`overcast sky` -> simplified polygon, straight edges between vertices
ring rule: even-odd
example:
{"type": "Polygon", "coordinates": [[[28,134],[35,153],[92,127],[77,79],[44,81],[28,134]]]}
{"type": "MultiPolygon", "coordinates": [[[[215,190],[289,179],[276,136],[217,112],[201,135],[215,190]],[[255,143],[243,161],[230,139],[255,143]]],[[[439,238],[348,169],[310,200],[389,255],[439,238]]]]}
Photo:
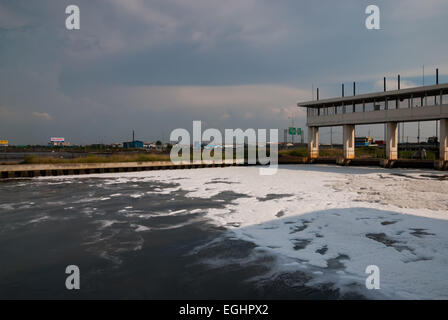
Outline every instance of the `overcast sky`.
{"type": "MultiPolygon", "coordinates": [[[[440,68],[440,82],[448,82],[448,0],[397,0],[391,1],[335,0],[257,0],[69,0],[0,0],[0,139],[9,139],[11,144],[44,144],[53,136],[60,136],[75,144],[128,141],[134,128],[137,138],[146,141],[161,139],[168,140],[170,131],[176,128],[191,129],[193,120],[202,120],[207,128],[285,128],[294,116],[296,126],[305,127],[304,112],[295,107],[297,101],[312,99],[311,86],[320,88],[321,98],[339,96],[341,83],[346,83],[347,92],[351,92],[351,83],[356,80],[358,93],[382,90],[382,76],[388,76],[390,89],[396,86],[397,73],[402,75],[403,87],[422,85],[422,65],[425,65],[425,84],[434,83],[435,67],[440,68]],[[81,29],[69,31],[65,27],[65,7],[71,4],[79,5],[81,13],[81,29]],[[365,25],[365,9],[370,4],[378,5],[381,11],[381,30],[366,30],[365,25]]],[[[366,135],[368,130],[379,138],[383,131],[377,126],[357,128],[357,133],[366,135]]],[[[434,135],[434,123],[425,123],[422,136],[434,135]]],[[[416,137],[415,125],[408,124],[406,135],[416,137]]],[[[325,130],[322,134],[323,141],[329,138],[325,130]]]]}

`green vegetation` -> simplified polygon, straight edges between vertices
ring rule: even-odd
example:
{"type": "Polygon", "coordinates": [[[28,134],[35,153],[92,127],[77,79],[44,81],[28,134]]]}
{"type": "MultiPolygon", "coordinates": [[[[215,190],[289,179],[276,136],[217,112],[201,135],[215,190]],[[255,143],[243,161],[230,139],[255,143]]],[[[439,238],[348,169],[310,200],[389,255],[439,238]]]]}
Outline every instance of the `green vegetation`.
{"type": "MultiPolygon", "coordinates": [[[[357,147],[355,150],[356,157],[361,158],[385,158],[385,148],[365,147],[357,147]]],[[[281,150],[279,152],[279,157],[308,157],[308,151],[306,147],[300,147],[300,148],[281,150]]],[[[321,147],[319,151],[319,157],[330,158],[336,158],[343,155],[343,151],[342,148],[323,148],[321,147]]]]}
{"type": "Polygon", "coordinates": [[[385,147],[375,147],[363,146],[361,147],[355,147],[355,156],[358,158],[385,158],[385,147]]]}
{"type": "MultiPolygon", "coordinates": [[[[385,159],[385,147],[373,147],[363,146],[361,147],[356,147],[355,152],[356,158],[371,159],[385,159]]],[[[299,158],[308,156],[308,152],[306,147],[302,147],[298,148],[292,149],[279,150],[279,158],[299,158]]],[[[323,158],[336,158],[343,155],[343,152],[342,148],[323,148],[321,147],[319,151],[319,156],[323,158]]],[[[403,150],[399,152],[399,159],[411,159],[416,150],[403,150]]],[[[436,153],[433,151],[426,151],[426,160],[436,160],[436,153]]]]}
{"type": "Polygon", "coordinates": [[[140,162],[163,161],[170,161],[169,155],[161,154],[133,154],[129,155],[119,154],[113,154],[115,155],[107,156],[89,155],[85,157],[82,157],[70,159],[64,159],[51,157],[33,156],[26,156],[23,163],[26,164],[49,164],[72,163],[100,163],[123,162],[140,162]]]}
{"type": "MultiPolygon", "coordinates": [[[[414,155],[415,151],[411,150],[402,150],[404,151],[399,151],[399,158],[402,159],[412,159],[413,155],[414,155]]],[[[432,151],[426,151],[426,160],[436,160],[436,153],[432,151]]]]}
{"type": "MultiPolygon", "coordinates": [[[[137,153],[120,151],[102,155],[94,154],[84,155],[70,159],[58,158],[56,154],[52,156],[50,152],[48,156],[30,155],[26,156],[22,164],[42,164],[97,163],[126,162],[141,162],[164,161],[170,161],[170,155],[167,153],[137,153]]],[[[369,159],[378,159],[385,158],[385,147],[367,147],[362,146],[355,149],[356,158],[369,159]]],[[[297,161],[308,156],[308,151],[306,147],[299,147],[299,148],[279,150],[279,161],[292,162],[297,161]]],[[[334,159],[343,155],[343,148],[334,148],[320,147],[319,154],[321,158],[330,158],[334,159]]],[[[411,159],[416,150],[399,150],[399,159],[411,159]]],[[[426,160],[436,160],[436,152],[432,151],[426,151],[426,160]]],[[[203,160],[211,159],[216,150],[209,150],[211,156],[207,156],[208,152],[203,153],[203,160]]],[[[248,148],[244,149],[244,158],[248,159],[248,148]]],[[[193,147],[190,151],[190,158],[193,159],[193,147]]],[[[227,158],[223,149],[222,156],[223,159],[227,158]]],[[[236,157],[236,149],[233,153],[234,160],[236,157]]],[[[267,155],[269,157],[269,148],[266,149],[267,155]]],[[[11,162],[2,164],[13,164],[11,162]]]]}
{"type": "MultiPolygon", "coordinates": [[[[299,157],[299,158],[308,156],[308,151],[306,147],[298,147],[300,148],[281,150],[279,150],[279,158],[282,158],[299,157]]],[[[320,148],[319,152],[319,156],[322,157],[335,158],[342,155],[343,154],[342,149],[334,148],[320,148]]]]}
{"type": "Polygon", "coordinates": [[[342,149],[332,148],[320,148],[319,151],[319,156],[322,157],[332,158],[336,158],[343,155],[343,151],[342,149]]]}
{"type": "Polygon", "coordinates": [[[306,147],[302,147],[294,149],[279,150],[279,158],[287,156],[296,157],[307,157],[308,155],[308,151],[306,147]]]}

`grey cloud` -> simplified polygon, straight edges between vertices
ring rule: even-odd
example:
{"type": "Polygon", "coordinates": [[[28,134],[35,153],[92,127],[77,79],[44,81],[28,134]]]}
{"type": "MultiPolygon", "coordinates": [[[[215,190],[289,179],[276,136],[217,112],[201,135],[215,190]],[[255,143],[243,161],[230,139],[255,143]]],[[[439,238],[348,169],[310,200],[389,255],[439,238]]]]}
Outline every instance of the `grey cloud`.
{"type": "MultiPolygon", "coordinates": [[[[333,1],[329,0],[303,1],[234,0],[228,1],[202,0],[100,0],[96,1],[78,0],[81,11],[81,31],[65,31],[65,7],[74,1],[41,0],[37,1],[5,0],[0,5],[0,137],[6,136],[14,143],[45,143],[48,136],[65,136],[75,143],[123,140],[134,127],[144,138],[155,139],[163,135],[167,140],[169,128],[190,126],[192,120],[204,120],[210,127],[285,127],[296,101],[311,99],[311,85],[320,87],[322,96],[340,95],[340,82],[357,81],[360,93],[378,89],[377,81],[385,75],[390,78],[401,72],[403,81],[418,84],[421,65],[426,63],[428,70],[438,65],[441,69],[441,81],[448,80],[445,53],[448,49],[445,39],[447,3],[442,0],[419,1],[415,0],[376,1],[381,10],[382,30],[375,32],[364,29],[364,9],[371,2],[362,0],[333,1]],[[37,121],[33,113],[48,114],[52,121],[37,121]]],[[[303,113],[296,109],[297,123],[304,125],[303,113]]]]}

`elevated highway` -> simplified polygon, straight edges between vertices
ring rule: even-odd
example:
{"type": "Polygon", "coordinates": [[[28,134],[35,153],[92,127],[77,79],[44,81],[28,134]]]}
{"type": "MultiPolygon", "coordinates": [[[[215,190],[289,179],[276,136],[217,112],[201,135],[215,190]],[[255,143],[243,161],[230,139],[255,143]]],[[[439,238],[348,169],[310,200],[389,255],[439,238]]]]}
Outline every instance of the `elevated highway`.
{"type": "Polygon", "coordinates": [[[355,125],[377,124],[382,123],[386,124],[386,158],[390,161],[398,160],[398,123],[436,120],[440,121],[440,157],[436,166],[444,169],[448,160],[448,84],[435,84],[437,85],[423,86],[406,89],[373,93],[336,98],[317,100],[297,103],[298,107],[307,108],[308,146],[310,159],[315,159],[319,157],[319,127],[343,126],[343,161],[349,161],[355,158],[355,125]]]}

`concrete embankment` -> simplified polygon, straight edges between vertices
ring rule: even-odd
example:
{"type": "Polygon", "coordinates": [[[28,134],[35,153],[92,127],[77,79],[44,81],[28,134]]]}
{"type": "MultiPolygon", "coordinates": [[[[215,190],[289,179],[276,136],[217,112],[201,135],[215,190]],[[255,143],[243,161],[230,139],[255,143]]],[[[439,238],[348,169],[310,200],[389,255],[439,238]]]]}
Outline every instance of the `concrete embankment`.
{"type": "MultiPolygon", "coordinates": [[[[73,175],[103,173],[126,172],[154,170],[191,169],[211,167],[244,166],[249,165],[240,161],[226,161],[222,163],[204,160],[191,163],[187,162],[183,163],[174,163],[167,161],[141,162],[81,163],[47,164],[30,164],[0,165],[0,179],[47,176],[73,175]]],[[[356,166],[379,166],[389,168],[395,167],[404,168],[423,168],[445,170],[447,169],[447,163],[438,161],[426,160],[408,160],[402,159],[391,161],[383,159],[355,159],[347,161],[331,158],[320,158],[310,161],[305,156],[304,158],[279,160],[279,164],[303,164],[307,163],[324,164],[332,164],[356,166]]]]}
{"type": "Polygon", "coordinates": [[[245,164],[240,161],[226,161],[222,163],[217,163],[210,161],[201,161],[190,163],[174,163],[167,161],[155,161],[153,162],[129,162],[107,163],[81,163],[47,164],[30,164],[8,165],[0,165],[0,178],[14,178],[27,177],[48,176],[71,175],[122,172],[127,172],[153,170],[188,169],[212,167],[240,166],[245,164]]]}

